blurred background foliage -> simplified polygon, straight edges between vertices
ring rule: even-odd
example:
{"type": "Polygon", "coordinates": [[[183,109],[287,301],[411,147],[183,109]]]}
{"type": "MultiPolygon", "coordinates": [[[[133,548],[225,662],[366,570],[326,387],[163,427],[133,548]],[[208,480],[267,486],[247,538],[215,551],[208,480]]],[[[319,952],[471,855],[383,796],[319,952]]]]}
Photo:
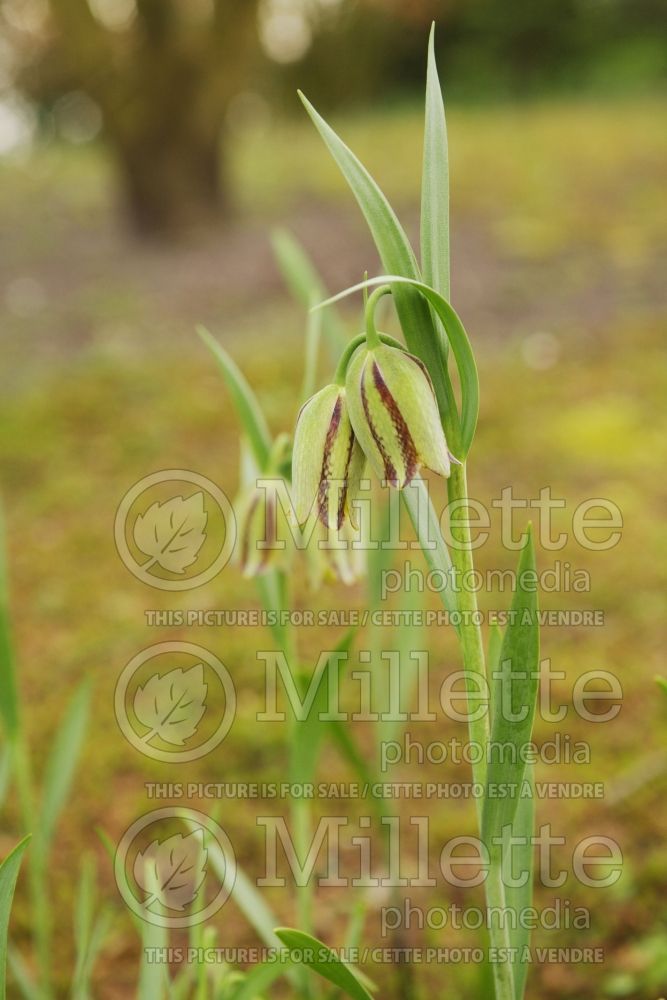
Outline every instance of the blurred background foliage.
{"type": "Polygon", "coordinates": [[[547,89],[573,93],[583,89],[620,92],[664,83],[667,59],[659,24],[665,13],[661,0],[517,0],[510,4],[494,0],[242,0],[0,0],[0,95],[4,89],[5,132],[11,129],[12,107],[16,127],[81,141],[101,131],[114,158],[129,215],[136,228],[154,232],[169,231],[232,209],[234,202],[226,172],[229,121],[266,105],[283,110],[294,108],[293,92],[297,84],[324,108],[404,97],[418,93],[423,77],[423,39],[430,20],[439,20],[438,50],[450,96],[471,99],[528,98],[547,89]],[[16,105],[19,94],[30,106],[16,105]]]}
{"type": "MultiPolygon", "coordinates": [[[[67,996],[72,957],[69,913],[82,848],[97,853],[104,898],[118,902],[105,852],[92,832],[99,825],[115,840],[149,805],[145,781],[280,780],[285,772],[284,733],[279,725],[259,735],[252,716],[262,703],[262,676],[254,650],[272,639],[240,628],[147,628],[145,610],[182,610],[183,598],[149,590],[129,576],[115,552],[111,533],[116,508],[129,486],[156,469],[185,468],[207,475],[232,495],[237,485],[238,433],[229,399],[193,328],[203,321],[224,341],[256,388],[274,431],[291,429],[297,410],[305,316],[286,294],[269,246],[270,227],[287,224],[313,256],[331,291],[347,286],[380,266],[356,207],[295,98],[297,84],[323,109],[382,185],[414,239],[418,224],[425,44],[429,20],[437,17],[440,68],[447,99],[451,151],[453,299],[476,346],[482,383],[482,416],[469,476],[474,495],[487,502],[511,482],[519,496],[534,498],[546,483],[567,500],[562,531],[578,501],[606,495],[622,506],[624,541],[609,553],[586,553],[571,542],[559,557],[591,573],[591,592],[543,595],[548,608],[603,608],[605,628],[545,628],[542,649],[566,675],[556,691],[567,702],[576,676],[598,666],[616,672],[624,686],[623,710],[614,722],[594,727],[571,714],[556,726],[538,724],[537,742],[562,735],[591,742],[592,763],[538,768],[538,780],[605,781],[606,800],[542,800],[537,819],[567,833],[564,867],[575,842],[593,832],[616,837],[624,850],[624,876],[613,890],[592,892],[571,879],[561,893],[592,912],[587,942],[605,947],[604,966],[546,963],[532,969],[528,1000],[655,999],[666,991],[667,915],[665,707],[652,676],[664,672],[667,566],[664,495],[666,363],[664,280],[667,248],[664,5],[656,0],[587,0],[415,2],[304,0],[0,0],[0,474],[6,509],[16,641],[31,744],[44,756],[73,686],[88,675],[95,681],[94,720],[74,798],[59,834],[49,890],[59,911],[57,986],[67,996]],[[200,642],[230,665],[244,708],[223,750],[180,771],[139,756],[121,737],[111,710],[116,678],[136,651],[167,638],[200,642]]],[[[110,1000],[133,995],[138,953],[137,937],[119,903],[117,921],[96,975],[96,996],[110,1000]]],[[[194,608],[255,607],[255,589],[231,567],[187,598],[194,608]]],[[[255,802],[226,808],[225,825],[248,872],[262,874],[255,802]]],[[[459,965],[419,969],[419,990],[456,999],[479,995],[478,970],[459,965]]],[[[473,804],[429,803],[436,839],[474,829],[473,804]]],[[[346,894],[318,892],[316,931],[337,944],[346,920],[346,894]]],[[[436,680],[459,666],[452,637],[443,628],[427,635],[436,680]]],[[[317,595],[298,590],[298,606],[344,607],[363,603],[364,590],[327,588],[317,595]]],[[[218,928],[224,944],[257,943],[230,903],[218,928]]],[[[512,567],[515,555],[499,548],[497,530],[477,558],[480,569],[512,567]]],[[[411,931],[410,944],[477,944],[477,934],[411,931]]],[[[582,945],[582,932],[565,928],[537,934],[536,944],[582,945]]],[[[4,812],[0,854],[17,842],[17,811],[10,797],[4,812]]],[[[341,636],[305,629],[300,639],[306,658],[341,636]]],[[[468,781],[467,769],[449,765],[419,769],[433,781],[468,781]]],[[[24,887],[19,885],[14,933],[20,947],[29,933],[24,887]]],[[[465,738],[461,728],[413,727],[413,739],[465,738]]],[[[415,900],[427,906],[462,901],[441,886],[415,900]]],[[[286,893],[271,900],[285,924],[295,920],[286,893]]],[[[381,900],[369,898],[367,934],[373,940],[381,900]]],[[[350,779],[344,767],[327,751],[326,775],[350,779]]],[[[507,593],[484,596],[485,609],[508,606],[507,593]]],[[[537,905],[552,906],[555,892],[537,887],[537,905]]],[[[360,315],[352,302],[344,316],[355,333],[360,315]]],[[[375,976],[392,996],[391,968],[375,976]]],[[[408,767],[389,777],[411,779],[408,767]]]]}

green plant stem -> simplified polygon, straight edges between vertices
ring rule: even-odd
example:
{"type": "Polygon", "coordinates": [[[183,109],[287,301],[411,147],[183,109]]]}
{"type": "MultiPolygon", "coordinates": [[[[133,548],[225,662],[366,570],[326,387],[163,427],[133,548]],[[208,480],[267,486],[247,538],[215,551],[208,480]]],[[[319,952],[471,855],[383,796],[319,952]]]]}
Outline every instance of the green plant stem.
{"type": "MultiPolygon", "coordinates": [[[[293,833],[297,855],[300,859],[306,856],[312,832],[311,811],[310,800],[293,794],[290,798],[290,822],[293,833]]],[[[296,898],[297,918],[301,930],[311,934],[312,927],[312,886],[309,880],[305,886],[296,886],[296,898]]],[[[292,672],[297,662],[296,638],[293,627],[289,624],[280,624],[279,629],[279,644],[292,672]]],[[[288,573],[276,570],[278,608],[272,610],[287,611],[291,606],[290,581],[288,573]]],[[[313,996],[314,984],[306,969],[303,967],[296,971],[300,979],[301,996],[306,1000],[313,996]]],[[[297,720],[291,717],[291,723],[289,739],[290,755],[300,745],[296,737],[297,720]]],[[[289,774],[294,775],[294,762],[291,758],[289,765],[289,774]]],[[[297,680],[300,685],[301,678],[299,670],[297,680]]]]}
{"type": "Polygon", "coordinates": [[[366,339],[369,350],[377,349],[380,346],[381,340],[375,325],[374,313],[379,299],[386,294],[391,294],[391,289],[388,285],[377,288],[368,298],[365,303],[364,310],[365,317],[366,339]]]}
{"type": "MultiPolygon", "coordinates": [[[[478,718],[470,703],[472,697],[479,698],[479,691],[487,690],[484,650],[480,625],[473,623],[478,610],[476,592],[462,584],[459,589],[458,599],[461,622],[459,636],[469,697],[469,738],[472,743],[482,748],[481,759],[472,765],[473,781],[484,786],[486,779],[486,752],[490,738],[489,709],[478,718]]],[[[452,523],[451,534],[455,543],[452,547],[452,560],[461,581],[472,574],[474,567],[469,524],[464,520],[452,523]]],[[[489,867],[484,885],[487,909],[498,908],[502,911],[506,909],[505,888],[502,878],[501,853],[486,846],[489,851],[489,867]]],[[[513,968],[508,956],[504,961],[493,964],[496,1000],[514,1000],[513,968]]],[[[450,505],[456,503],[457,507],[467,503],[468,491],[465,465],[453,466],[448,481],[448,493],[450,505]]],[[[510,940],[507,926],[498,926],[489,920],[489,934],[492,947],[498,949],[510,949],[510,940]]],[[[481,833],[482,799],[476,799],[478,824],[481,833]]]]}
{"type": "Polygon", "coordinates": [[[27,867],[35,948],[37,960],[39,992],[40,1000],[48,1000],[52,996],[51,981],[51,943],[52,925],[47,882],[47,861],[40,827],[30,760],[25,740],[19,730],[13,742],[14,771],[24,831],[32,834],[27,867]]]}

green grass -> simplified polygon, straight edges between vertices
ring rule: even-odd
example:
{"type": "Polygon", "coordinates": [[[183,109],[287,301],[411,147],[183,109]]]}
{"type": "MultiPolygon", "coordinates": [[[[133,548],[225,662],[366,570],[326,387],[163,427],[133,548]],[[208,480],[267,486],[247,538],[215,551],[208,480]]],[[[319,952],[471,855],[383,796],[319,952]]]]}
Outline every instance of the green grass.
{"type": "MultiPolygon", "coordinates": [[[[282,728],[267,727],[260,743],[251,718],[261,701],[260,667],[253,652],[270,638],[230,629],[148,629],[143,611],[184,607],[183,598],[148,590],[128,575],[113,548],[114,509],[129,486],[150,471],[171,467],[195,469],[234,492],[236,484],[236,425],[218,373],[192,330],[200,319],[225,332],[228,346],[258,391],[274,430],[292,427],[301,375],[290,363],[300,351],[301,315],[269,286],[258,305],[249,289],[231,303],[219,294],[215,269],[198,284],[185,280],[193,263],[189,248],[160,255],[127,248],[125,261],[109,252],[106,269],[82,275],[67,261],[84,259],[79,240],[97,232],[110,248],[109,174],[96,152],[52,150],[24,165],[1,168],[0,214],[15,236],[7,273],[36,275],[49,292],[45,308],[22,316],[5,307],[3,340],[15,371],[0,402],[1,483],[6,510],[16,645],[30,738],[37,754],[45,750],[75,685],[87,676],[94,682],[93,723],[74,795],[60,830],[49,889],[59,910],[57,978],[63,989],[72,958],[69,926],[82,843],[97,851],[103,895],[119,906],[106,857],[90,831],[100,825],[115,839],[148,806],[143,782],[175,779],[168,766],[141,758],[120,736],[112,712],[114,681],[129,658],[153,641],[184,638],[217,651],[235,675],[243,710],[220,755],[184,767],[175,780],[276,779],[285,772],[282,728]]],[[[667,458],[663,406],[667,385],[658,257],[665,234],[657,194],[666,145],[656,125],[658,102],[593,105],[559,104],[451,113],[455,302],[458,279],[467,306],[463,316],[481,361],[482,406],[471,488],[484,501],[512,481],[519,495],[533,497],[547,483],[572,506],[590,496],[609,496],[622,507],[626,525],[622,544],[607,554],[584,553],[573,543],[560,553],[537,552],[542,567],[558,558],[591,571],[591,593],[542,596],[544,607],[605,608],[605,629],[543,629],[543,653],[568,674],[559,694],[583,671],[603,666],[620,676],[626,693],[619,719],[596,728],[570,714],[560,729],[592,743],[592,765],[538,768],[538,780],[614,780],[664,744],[665,706],[651,678],[663,670],[664,642],[656,625],[664,617],[667,552],[659,487],[667,458]],[[525,362],[541,332],[551,335],[552,365],[536,369],[525,362]]],[[[571,881],[563,892],[592,911],[591,939],[607,948],[604,967],[547,965],[532,970],[528,998],[594,1000],[609,994],[655,1000],[655,977],[667,912],[666,811],[665,776],[614,806],[597,801],[540,801],[537,824],[550,822],[573,842],[594,831],[619,839],[626,859],[623,878],[614,890],[591,892],[571,881]]],[[[263,219],[306,218],[316,202],[320,250],[342,212],[352,233],[362,232],[342,183],[307,124],[289,124],[244,137],[234,161],[245,225],[258,227],[263,219]],[[270,149],[272,171],[261,164],[270,149]]],[[[416,110],[333,122],[412,221],[418,192],[420,127],[416,110]]],[[[99,997],[128,995],[139,951],[128,917],[121,917],[100,970],[99,997]]],[[[229,567],[217,580],[186,598],[193,607],[255,607],[255,590],[229,567]]],[[[255,804],[240,801],[225,815],[225,825],[247,870],[259,873],[255,804]]],[[[427,804],[436,838],[451,837],[474,825],[471,803],[427,804]]],[[[476,991],[475,969],[430,966],[423,979],[455,1000],[476,991]]],[[[315,931],[334,943],[343,925],[343,897],[322,893],[315,931]]],[[[443,672],[459,668],[453,637],[444,631],[428,637],[443,672]]],[[[480,568],[514,566],[515,556],[492,544],[475,554],[480,568]]],[[[219,921],[224,943],[252,943],[253,936],[239,918],[219,921]]],[[[475,944],[477,935],[428,931],[415,943],[475,944]]],[[[346,606],[362,597],[329,589],[315,597],[315,607],[346,606]]],[[[20,880],[13,932],[20,942],[28,930],[24,885],[20,880]]],[[[467,770],[430,765],[420,778],[467,781],[467,770]]],[[[10,800],[1,844],[8,849],[18,838],[18,817],[10,800]]],[[[461,727],[411,730],[427,740],[465,736],[461,727]]],[[[271,899],[283,923],[295,920],[282,893],[271,899]]],[[[303,634],[304,652],[316,655],[324,636],[303,634]]],[[[345,769],[326,753],[326,774],[346,778],[345,769]]],[[[508,594],[481,598],[485,608],[509,605],[508,594]]],[[[557,943],[581,944],[581,933],[563,929],[557,943]]],[[[537,739],[552,738],[554,728],[537,721],[537,739]]],[[[538,889],[538,905],[550,905],[554,892],[538,889]]],[[[444,904],[441,890],[419,902],[444,904]]],[[[324,255],[335,277],[342,265],[324,255]]]]}

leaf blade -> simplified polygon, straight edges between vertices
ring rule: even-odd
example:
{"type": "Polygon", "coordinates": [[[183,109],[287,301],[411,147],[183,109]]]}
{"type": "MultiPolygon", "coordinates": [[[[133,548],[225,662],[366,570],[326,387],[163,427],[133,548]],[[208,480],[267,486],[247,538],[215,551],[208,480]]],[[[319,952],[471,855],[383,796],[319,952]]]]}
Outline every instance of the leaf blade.
{"type": "MultiPolygon", "coordinates": [[[[271,240],[273,251],[285,282],[294,298],[309,310],[314,302],[326,296],[326,287],[322,278],[303,246],[289,230],[279,227],[272,231],[271,240]]],[[[334,310],[330,310],[322,317],[322,329],[336,358],[338,352],[344,348],[347,340],[341,321],[334,310]]]]}
{"type": "Polygon", "coordinates": [[[88,720],[91,691],[90,685],[85,681],[73,697],[56,735],[46,770],[40,812],[40,840],[46,850],[54,834],[57,822],[70,790],[84,738],[88,720]]]}
{"type": "Polygon", "coordinates": [[[517,584],[511,608],[513,613],[504,634],[500,654],[499,668],[493,680],[492,695],[491,748],[512,744],[517,751],[508,762],[501,753],[492,755],[487,769],[486,786],[482,816],[482,838],[491,852],[493,839],[500,836],[502,829],[513,822],[519,801],[518,794],[526,769],[522,753],[531,736],[539,677],[539,631],[537,615],[538,607],[534,548],[532,531],[529,525],[526,541],[520,555],[517,576],[517,584]],[[514,788],[515,794],[499,798],[489,791],[506,783],[514,788]],[[532,587],[527,586],[526,579],[533,579],[532,587]]]}
{"type": "Polygon", "coordinates": [[[7,937],[12,903],[23,854],[30,839],[30,834],[21,840],[10,852],[0,864],[0,1000],[5,1000],[6,991],[7,937]]]}
{"type": "MultiPolygon", "coordinates": [[[[386,272],[416,281],[421,278],[416,258],[407,236],[386,197],[367,170],[304,96],[300,93],[302,103],[351,189],[363,213],[386,272]]],[[[453,391],[447,370],[444,345],[434,326],[430,310],[421,297],[410,288],[398,287],[394,292],[397,313],[409,349],[423,361],[431,374],[442,417],[455,409],[453,391]]]]}
{"type": "Polygon", "coordinates": [[[10,739],[17,735],[19,727],[19,708],[15,661],[11,636],[8,580],[4,522],[3,510],[0,504],[0,712],[7,734],[10,739]]]}
{"type": "Polygon", "coordinates": [[[262,410],[250,386],[238,367],[229,354],[204,326],[197,326],[197,333],[212,353],[218,362],[238,416],[246,433],[256,461],[261,470],[266,469],[271,447],[271,436],[262,410]]]}
{"type": "Polygon", "coordinates": [[[315,938],[301,931],[289,928],[275,928],[276,936],[293,952],[298,954],[302,964],[306,965],[325,979],[341,989],[353,1000],[372,1000],[371,995],[353,972],[350,966],[340,960],[334,951],[315,938]]]}
{"type": "Polygon", "coordinates": [[[450,262],[448,146],[445,113],[434,50],[435,23],[430,32],[428,51],[422,179],[421,218],[420,230],[421,242],[422,270],[425,283],[431,286],[446,299],[450,300],[450,262]]]}
{"type": "Polygon", "coordinates": [[[533,763],[526,766],[524,783],[528,783],[530,791],[519,799],[512,826],[512,836],[516,845],[514,857],[518,871],[527,873],[526,884],[519,886],[506,885],[506,905],[508,910],[516,912],[516,919],[509,922],[510,945],[515,951],[513,955],[515,1000],[523,1000],[528,969],[528,963],[522,959],[530,943],[531,935],[530,927],[525,927],[521,917],[532,905],[534,854],[533,842],[535,809],[534,796],[533,763]]]}

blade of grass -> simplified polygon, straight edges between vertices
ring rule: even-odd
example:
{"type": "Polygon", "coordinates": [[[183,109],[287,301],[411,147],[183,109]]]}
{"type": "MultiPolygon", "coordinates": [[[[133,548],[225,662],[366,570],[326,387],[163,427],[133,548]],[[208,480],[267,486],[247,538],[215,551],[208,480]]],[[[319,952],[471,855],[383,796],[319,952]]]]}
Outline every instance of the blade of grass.
{"type": "Polygon", "coordinates": [[[225,349],[203,326],[197,326],[197,333],[212,353],[218,362],[238,416],[247,435],[257,464],[262,471],[266,469],[271,447],[271,436],[262,410],[254,394],[247,381],[225,349]]]}
{"type": "Polygon", "coordinates": [[[84,682],[75,694],[56,735],[46,767],[41,804],[39,838],[46,851],[52,839],[59,817],[68,797],[83,742],[88,720],[91,690],[89,683],[84,682]]]}
{"type": "MultiPolygon", "coordinates": [[[[263,897],[237,863],[235,883],[232,892],[232,897],[243,914],[262,940],[270,947],[281,948],[281,942],[273,931],[277,920],[263,897]]],[[[211,840],[207,845],[209,859],[213,868],[220,880],[224,880],[227,869],[227,863],[223,850],[218,844],[211,840]]],[[[184,814],[183,818],[187,825],[196,830],[198,826],[184,814]]]]}
{"type": "Polygon", "coordinates": [[[74,934],[77,954],[71,994],[72,1000],[89,1000],[92,995],[91,978],[96,958],[104,944],[112,924],[111,911],[105,907],[96,915],[96,868],[94,856],[89,855],[84,858],[77,897],[74,922],[74,934]]]}
{"type": "Polygon", "coordinates": [[[12,758],[11,749],[8,745],[4,745],[0,751],[0,806],[4,803],[8,788],[11,775],[11,762],[12,758]]]}
{"type": "Polygon", "coordinates": [[[287,928],[276,928],[276,935],[295,956],[295,961],[299,961],[339,988],[353,1000],[372,1000],[371,995],[350,966],[340,960],[334,951],[315,938],[298,930],[287,928]]]}
{"type": "Polygon", "coordinates": [[[511,608],[512,614],[504,634],[500,654],[499,666],[491,686],[491,753],[486,776],[487,791],[485,795],[482,816],[482,837],[490,852],[497,850],[492,841],[501,835],[503,829],[512,823],[518,806],[520,791],[525,769],[525,747],[531,736],[539,676],[539,631],[537,615],[538,610],[534,547],[532,533],[529,525],[526,541],[519,558],[516,588],[511,608]],[[514,793],[501,798],[488,791],[506,784],[514,793]],[[493,753],[493,749],[514,746],[517,752],[505,760],[505,753],[493,753]]]}
{"type": "MultiPolygon", "coordinates": [[[[319,300],[327,295],[326,287],[320,275],[303,247],[291,232],[283,228],[275,228],[271,235],[272,246],[283,277],[294,298],[308,310],[314,302],[319,300]]],[[[322,330],[330,345],[333,360],[336,361],[339,353],[345,346],[347,339],[344,328],[335,310],[328,310],[322,321],[322,330]]]]}
{"type": "Polygon", "coordinates": [[[16,735],[19,725],[19,709],[16,676],[10,626],[9,595],[5,541],[4,518],[1,503],[0,506],[0,712],[7,735],[11,739],[16,735]]]}
{"type": "MultiPolygon", "coordinates": [[[[304,785],[311,782],[315,772],[320,745],[331,722],[321,720],[320,715],[326,713],[329,687],[328,674],[331,669],[342,671],[357,630],[353,627],[345,635],[328,657],[323,668],[323,673],[309,712],[306,718],[302,720],[296,719],[291,738],[289,771],[291,782],[296,785],[304,785]]],[[[305,694],[302,683],[301,697],[305,694]]]]}
{"type": "MultiPolygon", "coordinates": [[[[168,949],[169,937],[167,928],[142,919],[142,945],[137,992],[137,1000],[163,1000],[168,994],[168,972],[164,963],[154,960],[156,949],[160,951],[168,949]]],[[[160,887],[158,877],[153,867],[148,862],[145,866],[144,883],[148,895],[160,898],[160,887]]]]}
{"type": "Polygon", "coordinates": [[[14,948],[10,948],[8,952],[8,964],[17,988],[21,996],[26,1000],[42,1000],[43,995],[41,990],[37,987],[32,978],[29,968],[20,953],[14,948]]]}
{"type": "Polygon", "coordinates": [[[20,868],[23,854],[31,837],[27,836],[13,848],[0,865],[0,1000],[5,1000],[6,994],[6,971],[7,959],[8,931],[10,916],[16,883],[20,868]]]}
{"type": "MultiPolygon", "coordinates": [[[[383,193],[366,169],[304,96],[300,93],[302,103],[350,187],[365,217],[386,272],[415,280],[420,279],[420,272],[413,249],[397,217],[383,193]]],[[[397,313],[409,349],[425,363],[432,377],[442,417],[454,409],[454,394],[447,370],[444,345],[434,326],[428,304],[409,287],[397,287],[394,292],[397,313]]]]}
{"type": "Polygon", "coordinates": [[[286,971],[295,967],[288,961],[276,961],[269,964],[261,964],[252,969],[229,995],[229,1000],[257,1000],[280,976],[285,975],[286,971]]]}

